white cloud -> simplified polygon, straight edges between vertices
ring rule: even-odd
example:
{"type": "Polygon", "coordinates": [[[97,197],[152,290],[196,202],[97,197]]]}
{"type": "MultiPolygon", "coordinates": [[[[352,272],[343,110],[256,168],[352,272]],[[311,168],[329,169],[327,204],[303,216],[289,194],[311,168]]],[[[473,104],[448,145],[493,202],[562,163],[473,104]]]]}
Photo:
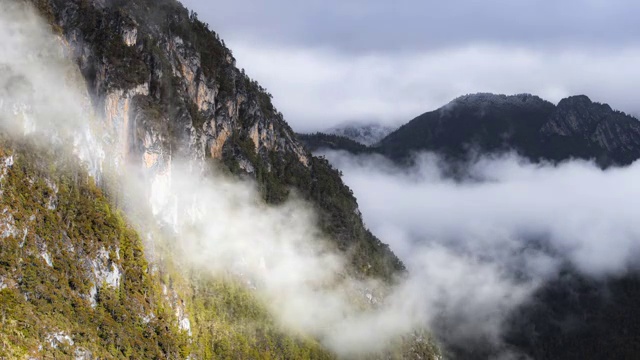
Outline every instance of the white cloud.
{"type": "Polygon", "coordinates": [[[308,48],[276,47],[238,41],[228,41],[240,66],[246,68],[248,74],[258,80],[274,95],[275,103],[295,130],[301,132],[322,130],[348,120],[378,120],[389,124],[400,125],[425,112],[434,110],[460,95],[477,92],[512,93],[534,93],[554,103],[569,95],[586,94],[595,101],[606,102],[620,110],[633,113],[640,111],[636,96],[640,79],[640,46],[616,49],[586,48],[534,48],[499,46],[490,44],[482,44],[424,52],[345,54],[326,48],[308,48]]]}
{"type": "MultiPolygon", "coordinates": [[[[556,257],[534,247],[521,246],[523,237],[543,236],[552,240],[552,250],[568,257],[587,273],[602,274],[622,272],[638,252],[635,242],[640,233],[634,222],[640,214],[630,201],[638,197],[638,166],[604,173],[583,161],[556,167],[530,165],[513,158],[483,160],[474,165],[474,173],[486,181],[459,185],[444,179],[435,165],[437,160],[426,157],[419,167],[406,174],[376,158],[360,163],[345,158],[340,166],[354,189],[368,224],[404,258],[412,271],[375,312],[362,311],[352,299],[366,299],[365,292],[377,284],[349,279],[338,281],[335,274],[344,274],[344,259],[329,246],[316,227],[314,214],[304,203],[292,201],[280,207],[269,207],[260,203],[253,184],[230,181],[222,177],[199,179],[176,164],[166,197],[159,196],[158,211],[165,210],[174,215],[176,202],[188,210],[178,218],[182,248],[192,264],[202,271],[240,273],[252,281],[282,324],[316,335],[340,354],[358,353],[385,345],[385,341],[424,325],[437,329],[450,340],[483,337],[498,342],[503,316],[523,301],[558,266],[556,257]],[[511,271],[522,268],[525,278],[511,271]]],[[[510,79],[494,78],[496,69],[519,74],[522,63],[534,69],[545,69],[528,51],[516,52],[470,48],[421,57],[409,56],[391,61],[386,57],[364,56],[353,64],[330,52],[268,52],[264,62],[254,59],[265,75],[287,80],[292,88],[310,83],[310,87],[289,94],[278,94],[289,87],[271,89],[283,99],[303,114],[307,104],[313,117],[326,116],[324,125],[346,114],[354,117],[368,111],[393,119],[412,106],[421,108],[425,101],[446,101],[419,91],[425,81],[445,87],[439,96],[449,98],[450,82],[458,94],[471,85],[446,79],[471,59],[475,70],[465,74],[478,76],[474,81],[487,81],[494,86],[510,79]],[[509,58],[511,67],[492,64],[503,55],[509,58]]],[[[33,116],[63,133],[89,121],[83,107],[86,92],[70,86],[55,86],[70,66],[50,66],[50,59],[36,57],[27,62],[7,51],[0,53],[0,60],[35,85],[32,97],[16,99],[34,106],[33,116]]],[[[37,54],[39,37],[51,44],[40,25],[29,37],[12,37],[5,24],[21,25],[20,19],[3,13],[0,37],[14,40],[2,43],[19,55],[37,54]]],[[[15,101],[16,91],[2,91],[0,95],[5,105],[15,101]]],[[[10,120],[14,109],[4,108],[2,115],[10,120]]],[[[616,58],[626,67],[626,59],[616,58]]],[[[149,184],[137,184],[134,190],[149,184]]],[[[602,57],[602,63],[613,63],[602,57]]]]}
{"type": "Polygon", "coordinates": [[[603,171],[588,161],[571,161],[555,166],[548,164],[534,164],[513,155],[481,158],[469,165],[469,179],[455,181],[443,175],[443,161],[433,154],[421,154],[412,168],[400,168],[380,156],[355,156],[340,152],[330,151],[324,155],[344,173],[344,180],[354,191],[367,226],[377,235],[405,262],[411,275],[406,284],[407,293],[399,292],[394,294],[404,301],[415,305],[429,326],[447,343],[468,346],[475,343],[492,344],[503,351],[504,358],[514,358],[501,343],[504,321],[518,307],[534,299],[531,295],[548,281],[552,280],[569,264],[588,277],[603,279],[638,271],[637,259],[640,254],[640,209],[634,204],[640,193],[637,181],[640,176],[640,161],[628,167],[603,171]]]}
{"type": "Polygon", "coordinates": [[[640,195],[637,180],[640,176],[640,162],[626,168],[602,171],[591,162],[573,161],[554,166],[549,164],[533,164],[511,155],[494,158],[482,158],[469,166],[473,181],[458,182],[444,177],[437,157],[423,154],[414,168],[407,170],[397,168],[380,157],[354,157],[338,152],[329,152],[327,157],[343,171],[346,183],[354,190],[366,221],[407,263],[412,264],[415,248],[425,244],[435,244],[496,261],[502,265],[518,264],[534,277],[544,276],[553,272],[558,259],[567,259],[585,273],[598,276],[614,275],[626,272],[634,263],[640,253],[640,211],[633,203],[640,195]]]}
{"type": "Polygon", "coordinates": [[[261,43],[282,44],[307,47],[327,46],[351,53],[378,51],[424,50],[450,46],[457,47],[484,41],[505,44],[557,45],[582,44],[613,46],[636,44],[640,30],[636,25],[640,4],[634,0],[521,0],[515,1],[493,0],[476,1],[471,0],[433,1],[409,0],[310,0],[303,3],[293,0],[238,0],[227,3],[213,3],[207,0],[182,0],[185,4],[196,11],[226,38],[230,37],[256,40],[261,43]]]}

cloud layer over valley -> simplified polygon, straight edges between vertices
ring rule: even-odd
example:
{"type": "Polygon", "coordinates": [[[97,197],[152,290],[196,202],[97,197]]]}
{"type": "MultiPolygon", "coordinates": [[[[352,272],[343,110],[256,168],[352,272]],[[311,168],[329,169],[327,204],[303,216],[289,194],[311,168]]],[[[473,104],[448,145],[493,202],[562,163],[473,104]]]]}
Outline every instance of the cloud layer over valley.
{"type": "Polygon", "coordinates": [[[354,157],[341,152],[328,152],[327,158],[344,172],[346,182],[355,192],[367,224],[410,264],[415,246],[437,244],[485,258],[494,258],[504,265],[509,258],[524,257],[536,259],[525,266],[526,273],[544,275],[554,271],[560,260],[568,259],[582,271],[594,275],[613,275],[626,272],[632,267],[640,249],[640,227],[636,220],[640,215],[632,201],[640,196],[637,180],[640,176],[640,163],[626,168],[601,170],[592,163],[584,161],[570,161],[555,166],[551,164],[533,164],[514,155],[481,158],[470,163],[466,180],[453,180],[444,175],[442,162],[434,154],[422,154],[414,167],[407,169],[398,168],[382,157],[354,157]]]}
{"type": "Polygon", "coordinates": [[[420,283],[413,289],[423,297],[421,305],[444,316],[440,323],[437,316],[431,319],[432,328],[449,341],[468,343],[475,339],[489,337],[499,342],[505,321],[511,311],[531,300],[531,295],[544,283],[555,278],[562,269],[573,268],[596,281],[637,271],[637,258],[640,253],[640,226],[637,221],[640,215],[634,201],[640,197],[637,180],[640,176],[640,164],[636,163],[627,168],[602,170],[589,161],[569,161],[555,166],[551,164],[533,164],[512,154],[479,158],[469,163],[466,175],[463,180],[447,178],[447,165],[434,154],[420,154],[412,168],[400,168],[380,156],[355,156],[342,152],[331,151],[323,153],[344,175],[345,182],[353,189],[367,225],[397,253],[409,268],[412,281],[420,283]]]}
{"type": "MultiPolygon", "coordinates": [[[[252,182],[233,180],[217,173],[202,179],[203,163],[174,159],[167,173],[136,177],[133,171],[114,165],[129,190],[147,195],[157,221],[176,233],[181,254],[197,269],[215,274],[230,273],[239,277],[260,296],[279,322],[289,329],[311,334],[342,356],[383,349],[389,341],[424,327],[453,343],[488,341],[500,345],[504,317],[527,301],[540,284],[568,263],[594,278],[633,271],[638,248],[640,210],[632,202],[639,197],[640,165],[604,171],[587,162],[568,162],[558,166],[531,164],[514,156],[482,158],[470,164],[469,177],[461,182],[445,178],[439,158],[423,153],[413,169],[401,169],[379,157],[356,157],[334,152],[325,154],[345,175],[344,179],[356,194],[367,225],[405,261],[410,272],[395,288],[350,276],[344,257],[318,230],[316,215],[309,204],[295,198],[280,206],[265,206],[252,182]]],[[[499,88],[502,81],[513,81],[510,86],[526,87],[530,84],[508,75],[501,81],[489,74],[499,68],[511,75],[520,74],[522,63],[542,74],[548,62],[525,51],[521,53],[495,48],[488,52],[470,48],[432,57],[405,58],[399,77],[397,64],[366,56],[354,67],[331,54],[315,63],[313,53],[302,52],[274,54],[294,62],[293,71],[286,62],[267,60],[262,68],[273,67],[272,76],[290,79],[289,83],[304,95],[304,84],[321,84],[304,96],[317,97],[318,104],[275,92],[291,104],[316,110],[334,108],[328,119],[360,115],[364,109],[382,117],[400,115],[388,103],[373,107],[382,98],[395,98],[407,113],[416,111],[430,100],[421,99],[423,81],[452,83],[456,86],[433,95],[438,101],[475,86],[450,80],[475,55],[477,68],[468,71],[469,83],[499,88]],[[494,61],[503,56],[511,60],[512,67],[494,61]],[[371,68],[380,69],[373,78],[365,75],[371,68]],[[327,58],[336,64],[325,68],[327,58]],[[406,83],[414,76],[421,81],[406,83]],[[338,83],[346,84],[342,94],[338,83]]],[[[70,62],[51,67],[49,59],[37,56],[43,37],[49,46],[54,38],[43,33],[44,26],[22,11],[0,6],[0,57],[0,65],[20,76],[0,76],[0,115],[4,126],[18,136],[37,130],[53,130],[76,139],[75,152],[95,172],[111,159],[93,139],[104,139],[101,133],[91,135],[89,123],[102,121],[87,106],[87,92],[81,81],[62,86],[70,62]],[[19,26],[22,36],[13,36],[19,26]]],[[[599,61],[630,66],[640,54],[633,52],[591,59],[588,53],[557,60],[557,71],[578,80],[582,70],[570,72],[571,64],[582,60],[593,70],[599,61]]],[[[539,86],[561,97],[566,90],[541,82],[539,86]]],[[[256,49],[239,49],[239,53],[249,54],[256,49]]],[[[613,70],[604,76],[617,76],[613,70]]]]}

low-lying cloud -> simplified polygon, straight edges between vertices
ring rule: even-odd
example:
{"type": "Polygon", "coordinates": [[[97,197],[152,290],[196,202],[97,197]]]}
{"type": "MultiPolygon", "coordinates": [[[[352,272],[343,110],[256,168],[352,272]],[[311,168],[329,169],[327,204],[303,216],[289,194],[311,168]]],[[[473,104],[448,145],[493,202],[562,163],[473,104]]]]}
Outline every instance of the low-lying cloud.
{"type": "Polygon", "coordinates": [[[366,222],[374,232],[390,243],[393,249],[410,265],[413,261],[412,255],[416,247],[438,245],[508,265],[519,256],[525,261],[525,273],[543,276],[553,272],[561,261],[568,260],[584,273],[597,276],[615,275],[627,272],[634,264],[640,249],[640,225],[637,221],[640,212],[632,201],[640,195],[637,180],[640,176],[640,163],[628,167],[602,170],[592,162],[575,160],[559,164],[533,164],[512,154],[481,158],[469,164],[467,180],[455,180],[446,177],[442,162],[433,154],[420,154],[414,167],[407,169],[397,167],[381,157],[355,157],[339,152],[327,152],[328,159],[343,171],[346,183],[354,190],[366,222]]]}
{"type": "MultiPolygon", "coordinates": [[[[589,162],[569,162],[558,166],[530,164],[514,156],[480,159],[470,165],[469,179],[458,183],[445,177],[436,156],[424,154],[413,169],[400,169],[379,157],[353,157],[333,151],[325,155],[345,173],[345,179],[357,196],[367,224],[405,260],[411,274],[385,294],[379,283],[346,277],[345,259],[317,229],[315,215],[307,203],[294,199],[277,208],[263,204],[253,183],[232,180],[223,176],[199,177],[199,167],[174,161],[170,172],[138,181],[132,175],[126,179],[130,190],[149,189],[149,201],[158,222],[167,222],[176,233],[183,253],[196,268],[213,274],[230,272],[247,281],[265,300],[271,311],[284,326],[313,335],[342,356],[382,349],[390,340],[426,326],[443,338],[452,342],[489,341],[499,346],[505,314],[527,301],[540,282],[552,276],[566,260],[593,277],[622,273],[633,267],[640,227],[634,224],[640,213],[631,202],[640,192],[634,184],[640,173],[639,166],[601,171],[589,162]],[[375,310],[360,305],[377,300],[375,310]]],[[[64,81],[72,63],[64,60],[63,46],[22,8],[13,8],[1,3],[0,18],[0,64],[6,71],[0,73],[0,116],[4,130],[17,136],[36,130],[79,139],[74,145],[75,154],[97,172],[110,157],[100,150],[100,126],[101,118],[95,118],[81,83],[64,81]],[[53,43],[62,64],[53,66],[49,57],[41,55],[42,44],[53,43]]]]}
{"type": "Polygon", "coordinates": [[[640,176],[640,162],[625,168],[600,169],[592,162],[575,160],[555,165],[546,163],[534,164],[513,154],[480,157],[470,162],[463,180],[448,178],[447,164],[436,155],[429,153],[418,154],[413,168],[401,168],[381,156],[354,156],[340,151],[328,151],[323,154],[344,173],[344,180],[353,190],[357,198],[366,224],[397,253],[409,268],[411,293],[421,296],[419,303],[430,316],[427,321],[439,337],[449,344],[463,347],[487,340],[506,358],[513,357],[501,340],[505,334],[505,322],[515,309],[532,302],[535,291],[568,268],[576,270],[586,276],[598,280],[617,277],[637,271],[637,258],[640,253],[640,212],[633,201],[640,196],[637,180],[640,176]]]}
{"type": "MultiPolygon", "coordinates": [[[[134,214],[149,209],[160,227],[171,232],[170,237],[177,239],[178,256],[197,271],[212,275],[233,274],[266,301],[265,305],[284,328],[314,336],[330,349],[341,355],[363,354],[372,351],[384,350],[390,342],[423,326],[427,318],[410,286],[397,289],[407,296],[385,296],[386,285],[371,279],[359,280],[351,276],[343,253],[338,251],[317,227],[315,214],[309,204],[293,198],[284,205],[275,207],[264,204],[253,182],[234,179],[215,173],[203,176],[203,163],[193,159],[175,159],[162,170],[141,172],[143,158],[128,160],[138,168],[127,168],[125,164],[116,162],[126,149],[112,145],[113,138],[123,134],[105,131],[109,124],[91,108],[84,81],[67,81],[79,77],[79,70],[67,56],[71,52],[26,5],[16,2],[1,2],[0,7],[0,50],[0,100],[0,125],[2,132],[19,139],[26,135],[44,148],[64,145],[108,185],[113,181],[124,189],[124,194],[134,194],[136,199],[147,197],[149,202],[124,199],[134,214]],[[412,301],[405,301],[410,294],[412,301]]],[[[153,243],[158,237],[144,237],[153,243]]]]}
{"type": "Polygon", "coordinates": [[[116,175],[126,191],[148,196],[151,209],[157,220],[179,240],[178,251],[197,270],[214,274],[235,274],[257,292],[281,324],[287,328],[312,335],[340,355],[359,355],[384,349],[390,342],[424,328],[442,328],[448,337],[463,339],[481,337],[497,341],[500,328],[500,313],[521,303],[532,289],[533,282],[516,279],[495,264],[478,258],[461,256],[447,247],[437,245],[424,249],[416,258],[416,272],[393,288],[373,280],[362,280],[351,277],[344,257],[318,229],[315,215],[308,203],[294,199],[279,207],[266,206],[261,200],[253,182],[233,180],[218,174],[202,177],[197,163],[174,160],[166,172],[137,177],[138,169],[125,169],[109,162],[118,155],[104,152],[121,150],[92,139],[110,139],[102,134],[105,122],[90,107],[83,82],[64,80],[75,78],[80,73],[65,56],[64,45],[48,32],[47,28],[22,7],[3,3],[0,8],[0,40],[11,38],[11,42],[1,42],[7,51],[0,53],[0,64],[7,70],[0,74],[3,90],[0,94],[0,126],[14,136],[41,136],[39,143],[43,146],[51,145],[48,135],[57,134],[53,143],[60,144],[62,139],[75,139],[71,150],[98,176],[103,175],[103,168],[120,169],[116,175]]]}

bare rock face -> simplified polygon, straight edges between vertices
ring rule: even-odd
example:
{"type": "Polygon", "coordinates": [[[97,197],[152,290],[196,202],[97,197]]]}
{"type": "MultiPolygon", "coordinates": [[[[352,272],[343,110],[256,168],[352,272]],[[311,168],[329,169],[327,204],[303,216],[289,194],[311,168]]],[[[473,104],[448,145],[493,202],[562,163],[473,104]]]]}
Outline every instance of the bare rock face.
{"type": "Polygon", "coordinates": [[[35,2],[44,12],[61,40],[62,47],[75,61],[87,99],[86,116],[95,132],[85,129],[77,134],[78,155],[89,168],[92,175],[100,182],[102,174],[137,170],[150,184],[141,194],[150,200],[152,208],[174,201],[166,197],[177,162],[187,164],[191,172],[204,172],[212,161],[218,163],[237,175],[256,178],[266,201],[273,203],[285,202],[292,188],[305,199],[316,204],[320,214],[319,225],[340,248],[353,254],[354,268],[363,273],[390,278],[404,267],[394,254],[365,228],[352,193],[340,179],[340,174],[325,161],[314,157],[305,149],[283,117],[274,107],[269,92],[235,66],[235,59],[222,40],[193,14],[173,0],[143,0],[129,1],[107,0],[46,0],[35,2]]]}
{"type": "Polygon", "coordinates": [[[278,112],[273,107],[264,90],[235,67],[235,60],[218,38],[210,45],[216,48],[216,60],[195,47],[206,37],[215,36],[207,30],[197,35],[170,30],[172,26],[183,26],[193,19],[176,17],[165,22],[155,19],[147,13],[152,11],[143,0],[124,11],[107,1],[93,1],[88,3],[51,0],[57,26],[63,29],[63,41],[77,59],[98,112],[104,119],[103,129],[108,134],[104,141],[111,152],[106,158],[116,169],[125,164],[136,164],[144,169],[167,169],[172,158],[179,157],[186,160],[200,162],[208,157],[223,160],[224,149],[231,139],[252,139],[256,155],[266,160],[270,153],[291,154],[304,166],[308,166],[310,157],[278,112]],[[102,43],[95,38],[102,33],[117,34],[121,36],[102,43]],[[92,16],[104,18],[109,21],[98,23],[88,23],[87,12],[92,16]],[[115,48],[113,54],[106,52],[115,48]],[[207,55],[203,65],[203,55],[207,55]]]}

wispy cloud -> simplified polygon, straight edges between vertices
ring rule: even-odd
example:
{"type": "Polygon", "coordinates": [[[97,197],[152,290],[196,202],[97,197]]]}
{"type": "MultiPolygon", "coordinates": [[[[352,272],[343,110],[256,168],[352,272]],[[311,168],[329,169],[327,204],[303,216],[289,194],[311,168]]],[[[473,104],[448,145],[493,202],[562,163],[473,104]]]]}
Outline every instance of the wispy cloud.
{"type": "Polygon", "coordinates": [[[486,258],[495,258],[506,265],[516,255],[533,262],[527,273],[544,274],[553,267],[554,259],[568,259],[584,273],[596,275],[613,275],[626,272],[634,263],[640,248],[640,225],[635,221],[640,214],[633,205],[633,199],[640,195],[640,190],[636,185],[640,172],[640,164],[636,163],[628,168],[601,170],[592,163],[584,161],[571,161],[556,166],[548,164],[534,164],[513,155],[491,158],[483,158],[469,165],[470,180],[460,182],[444,177],[438,157],[427,154],[420,156],[417,165],[410,170],[400,169],[378,157],[354,157],[337,152],[329,152],[327,157],[344,172],[346,182],[354,190],[367,223],[410,264],[414,247],[423,244],[437,244],[486,258]],[[531,258],[532,252],[540,256],[531,258]]]}
{"type": "Polygon", "coordinates": [[[445,175],[445,163],[436,155],[427,153],[417,156],[416,165],[409,169],[398,167],[381,156],[357,156],[331,151],[324,155],[344,173],[345,182],[354,190],[367,225],[399,255],[411,272],[411,293],[422,298],[417,302],[427,314],[440,314],[427,317],[430,327],[447,342],[467,346],[480,339],[493,340],[495,347],[500,348],[504,322],[513,310],[533,299],[531,295],[546,282],[553,279],[568,266],[588,277],[602,280],[638,271],[637,258],[640,254],[640,226],[637,220],[640,214],[633,200],[640,196],[637,180],[640,176],[640,162],[628,167],[603,171],[592,163],[584,161],[570,161],[556,166],[549,164],[533,164],[514,155],[481,158],[469,164],[467,180],[453,180],[445,175]]]}
{"type": "Polygon", "coordinates": [[[322,130],[347,120],[373,120],[398,126],[425,112],[434,110],[460,95],[478,92],[511,93],[533,93],[555,103],[568,95],[586,94],[596,101],[609,103],[615,108],[628,112],[640,112],[636,97],[640,77],[640,70],[636,65],[640,60],[640,46],[611,51],[600,48],[556,48],[540,49],[486,44],[447,48],[426,52],[377,53],[351,55],[324,48],[277,47],[268,45],[251,45],[238,41],[229,41],[240,66],[272,92],[276,104],[296,131],[305,132],[322,130]]]}

